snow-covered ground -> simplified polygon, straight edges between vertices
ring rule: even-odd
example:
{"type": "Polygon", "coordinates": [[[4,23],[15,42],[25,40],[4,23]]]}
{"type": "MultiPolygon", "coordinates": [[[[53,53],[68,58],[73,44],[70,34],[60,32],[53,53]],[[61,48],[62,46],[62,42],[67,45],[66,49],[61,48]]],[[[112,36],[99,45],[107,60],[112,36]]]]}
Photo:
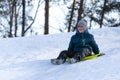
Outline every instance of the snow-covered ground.
{"type": "Polygon", "coordinates": [[[70,39],[70,38],[74,33],[65,33],[59,34],[43,35],[28,37],[5,39],[0,39],[0,80],[120,80],[120,34],[120,28],[103,28],[105,29],[100,29],[90,30],[90,33],[94,34],[95,39],[97,42],[101,51],[102,52],[106,53],[106,55],[99,58],[81,62],[75,64],[71,64],[71,65],[66,63],[58,66],[59,65],[53,65],[50,63],[50,59],[58,56],[60,51],[63,50],[67,49],[70,39]]]}

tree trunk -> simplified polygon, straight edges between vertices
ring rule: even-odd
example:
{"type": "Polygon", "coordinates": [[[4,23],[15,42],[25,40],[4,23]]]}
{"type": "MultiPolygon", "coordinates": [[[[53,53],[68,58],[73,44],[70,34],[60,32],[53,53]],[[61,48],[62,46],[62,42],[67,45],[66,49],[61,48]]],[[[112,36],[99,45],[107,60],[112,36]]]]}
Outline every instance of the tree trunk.
{"type": "Polygon", "coordinates": [[[92,25],[92,18],[90,18],[90,24],[89,29],[91,29],[92,25]]]}
{"type": "Polygon", "coordinates": [[[35,21],[36,17],[37,17],[38,9],[39,9],[41,0],[39,0],[38,5],[36,10],[35,15],[30,25],[25,29],[24,33],[26,33],[32,26],[35,21]]]}
{"type": "Polygon", "coordinates": [[[22,15],[22,32],[21,36],[25,36],[24,29],[25,31],[25,0],[22,0],[23,11],[21,12],[23,12],[22,15]]]}
{"type": "Polygon", "coordinates": [[[13,21],[13,13],[11,13],[10,18],[10,23],[9,21],[10,27],[10,29],[8,37],[12,37],[12,33],[13,21]]]}
{"type": "Polygon", "coordinates": [[[14,2],[12,2],[12,7],[10,7],[11,11],[10,18],[10,23],[9,21],[10,27],[10,29],[8,37],[13,37],[12,33],[13,21],[14,9],[14,2]]]}
{"type": "Polygon", "coordinates": [[[16,7],[16,0],[14,0],[15,2],[15,31],[14,36],[17,37],[17,28],[18,30],[17,21],[17,16],[18,18],[16,7]]]}
{"type": "Polygon", "coordinates": [[[101,17],[100,24],[100,28],[102,28],[103,20],[105,12],[105,11],[107,0],[104,0],[104,4],[103,9],[101,13],[101,17]]]}
{"type": "Polygon", "coordinates": [[[70,32],[71,28],[72,21],[74,13],[75,3],[76,5],[76,0],[73,0],[72,10],[71,13],[69,22],[68,31],[69,32],[70,32]]]}
{"type": "Polygon", "coordinates": [[[80,0],[80,5],[78,11],[78,15],[77,22],[75,28],[76,30],[78,22],[80,19],[81,21],[83,10],[83,6],[84,0],[80,0]]]}
{"type": "Polygon", "coordinates": [[[45,0],[45,21],[44,30],[44,34],[49,34],[49,0],[45,0]]]}

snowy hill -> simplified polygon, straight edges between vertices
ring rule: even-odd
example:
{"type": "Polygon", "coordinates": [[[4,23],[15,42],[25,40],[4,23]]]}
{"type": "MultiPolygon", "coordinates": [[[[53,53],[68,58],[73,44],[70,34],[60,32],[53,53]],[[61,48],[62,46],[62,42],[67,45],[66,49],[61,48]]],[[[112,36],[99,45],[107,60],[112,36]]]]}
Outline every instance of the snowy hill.
{"type": "Polygon", "coordinates": [[[95,39],[97,42],[101,51],[102,52],[106,53],[106,55],[98,58],[96,59],[86,61],[70,65],[66,63],[58,66],[54,65],[51,64],[49,59],[52,58],[56,57],[58,56],[60,51],[63,50],[67,49],[70,39],[70,38],[74,33],[66,33],[51,35],[42,36],[44,35],[28,37],[19,38],[5,39],[0,39],[0,80],[120,80],[120,63],[119,65],[120,59],[120,36],[119,31],[120,33],[120,28],[103,28],[105,29],[100,29],[90,30],[90,33],[94,34],[95,39]]]}

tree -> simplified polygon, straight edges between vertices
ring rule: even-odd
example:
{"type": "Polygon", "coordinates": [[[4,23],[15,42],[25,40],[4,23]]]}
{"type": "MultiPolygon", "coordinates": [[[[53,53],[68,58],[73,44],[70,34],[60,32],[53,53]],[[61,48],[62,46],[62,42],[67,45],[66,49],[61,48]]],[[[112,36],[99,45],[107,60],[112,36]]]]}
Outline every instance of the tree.
{"type": "Polygon", "coordinates": [[[13,33],[14,19],[15,12],[16,10],[15,11],[16,7],[15,9],[16,5],[16,0],[5,0],[7,1],[1,0],[0,2],[0,6],[2,7],[0,7],[1,11],[0,10],[1,13],[0,14],[3,20],[3,17],[5,20],[6,18],[7,24],[8,22],[7,27],[1,22],[0,22],[3,27],[4,25],[4,27],[5,31],[4,29],[5,35],[2,36],[6,37],[5,36],[9,37],[13,37],[14,36],[13,33]],[[9,24],[9,29],[8,27],[9,24]],[[6,28],[7,28],[7,29],[6,30],[6,28]]]}
{"type": "Polygon", "coordinates": [[[83,17],[82,15],[84,12],[83,8],[84,2],[84,0],[74,0],[72,4],[72,6],[68,7],[69,11],[67,17],[66,16],[67,21],[66,25],[68,28],[68,32],[73,31],[76,29],[78,21],[83,17]],[[68,25],[68,23],[69,23],[69,24],[68,25]]]}
{"type": "Polygon", "coordinates": [[[113,13],[119,17],[113,17],[115,16],[111,17],[112,16],[109,17],[105,16],[105,18],[104,19],[108,22],[104,24],[106,24],[110,27],[119,27],[120,25],[120,2],[116,0],[114,0],[110,2],[108,0],[108,3],[106,7],[106,11],[108,14],[108,15],[113,13]]]}
{"type": "Polygon", "coordinates": [[[26,32],[28,32],[32,26],[32,25],[34,22],[36,18],[39,6],[42,4],[41,1],[42,0],[39,0],[38,6],[37,8],[34,16],[33,16],[34,15],[29,15],[29,11],[32,10],[33,5],[32,0],[9,0],[3,1],[5,0],[0,0],[0,14],[2,22],[1,20],[0,25],[2,26],[0,26],[3,32],[3,34],[2,32],[3,36],[5,35],[7,37],[14,37],[21,36],[25,36],[26,32]],[[18,27],[21,26],[23,27],[18,27]],[[26,8],[27,6],[27,10],[26,8]],[[32,16],[34,17],[30,17],[32,16]],[[3,21],[4,19],[4,23],[3,21]]]}
{"type": "Polygon", "coordinates": [[[99,18],[98,16],[94,17],[96,15],[96,8],[100,8],[98,7],[98,3],[100,3],[99,0],[91,0],[89,3],[87,3],[88,1],[85,2],[85,7],[84,7],[84,15],[85,17],[88,17],[89,20],[90,22],[89,22],[89,29],[91,29],[93,20],[94,22],[97,22],[98,20],[97,18],[99,18]],[[96,18],[97,17],[97,18],[96,18]]]}
{"type": "Polygon", "coordinates": [[[12,31],[13,23],[13,19],[15,7],[16,3],[15,5],[15,0],[11,1],[12,5],[10,9],[11,9],[10,16],[10,22],[9,20],[10,27],[10,31],[8,36],[11,37],[13,37],[12,31]]]}
{"type": "Polygon", "coordinates": [[[103,8],[101,14],[100,24],[100,28],[102,28],[103,20],[105,12],[107,0],[104,0],[104,3],[103,8]]]}
{"type": "Polygon", "coordinates": [[[84,10],[83,9],[84,0],[80,0],[79,5],[78,13],[77,22],[75,28],[76,30],[78,22],[81,18],[82,20],[82,15],[84,10]]]}
{"type": "Polygon", "coordinates": [[[17,4],[16,0],[15,1],[15,27],[14,36],[17,37],[18,24],[17,25],[18,19],[17,21],[18,17],[17,12],[17,7],[16,2],[17,4]]]}
{"type": "Polygon", "coordinates": [[[25,7],[26,1],[24,0],[22,0],[23,11],[22,12],[22,31],[21,36],[25,36],[24,29],[25,31],[25,22],[26,18],[25,11],[26,5],[25,7]]]}
{"type": "Polygon", "coordinates": [[[71,28],[72,21],[74,14],[75,7],[76,1],[77,0],[73,0],[72,9],[70,16],[70,19],[68,23],[69,23],[68,28],[68,32],[70,32],[71,28]]]}
{"type": "Polygon", "coordinates": [[[37,16],[38,10],[40,6],[43,2],[40,1],[42,0],[39,0],[38,3],[36,11],[34,17],[31,19],[32,21],[29,26],[25,29],[24,33],[26,33],[32,26],[35,21],[35,20],[37,16]]]}
{"type": "Polygon", "coordinates": [[[49,34],[49,0],[45,0],[45,23],[44,30],[44,34],[49,34]]]}
{"type": "MultiPolygon", "coordinates": [[[[95,1],[92,1],[92,3],[88,4],[92,6],[90,7],[91,6],[87,6],[85,12],[86,10],[85,15],[88,16],[90,19],[90,24],[93,20],[96,24],[97,22],[100,26],[101,29],[103,25],[104,26],[118,26],[119,24],[119,20],[118,22],[119,17],[117,18],[110,16],[108,15],[113,14],[113,10],[115,14],[116,13],[117,14],[118,13],[119,15],[120,2],[119,2],[116,0],[108,1],[110,0],[99,1],[101,0],[93,0],[95,1]]],[[[86,5],[88,5],[87,3],[86,5]]],[[[91,29],[91,26],[90,27],[91,29]]]]}

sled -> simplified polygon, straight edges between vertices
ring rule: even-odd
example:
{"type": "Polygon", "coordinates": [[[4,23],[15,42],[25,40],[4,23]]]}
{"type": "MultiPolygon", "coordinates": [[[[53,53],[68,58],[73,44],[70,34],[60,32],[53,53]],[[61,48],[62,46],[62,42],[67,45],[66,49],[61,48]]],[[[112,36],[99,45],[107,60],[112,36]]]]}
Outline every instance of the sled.
{"type": "MultiPolygon", "coordinates": [[[[99,53],[101,54],[97,54],[89,56],[88,56],[82,59],[81,61],[84,61],[94,59],[99,57],[105,55],[105,53],[99,53]]],[[[59,65],[64,63],[61,63],[61,61],[57,61],[57,59],[55,58],[53,59],[51,59],[51,63],[55,65],[59,65]],[[56,61],[56,62],[55,63],[55,61],[56,61]]],[[[67,58],[66,61],[67,62],[71,64],[74,64],[70,62],[70,58],[67,58]]],[[[75,63],[77,63],[76,61],[75,63]]],[[[79,62],[80,62],[80,61],[79,60],[79,62]]]]}

